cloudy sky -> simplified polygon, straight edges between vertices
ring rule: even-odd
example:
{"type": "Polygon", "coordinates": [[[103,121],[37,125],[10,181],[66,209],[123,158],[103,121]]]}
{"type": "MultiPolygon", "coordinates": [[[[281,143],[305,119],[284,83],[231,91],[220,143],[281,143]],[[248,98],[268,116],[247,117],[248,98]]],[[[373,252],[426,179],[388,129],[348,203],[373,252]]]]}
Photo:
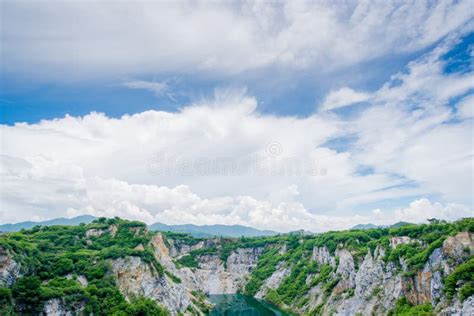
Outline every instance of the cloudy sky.
{"type": "Polygon", "coordinates": [[[389,224],[401,220],[420,222],[432,217],[451,220],[474,215],[474,143],[474,3],[470,0],[446,1],[302,1],[275,2],[239,1],[222,3],[207,1],[5,1],[0,2],[0,140],[0,223],[81,215],[116,216],[153,223],[242,224],[264,229],[321,231],[347,228],[359,223],[389,224]]]}

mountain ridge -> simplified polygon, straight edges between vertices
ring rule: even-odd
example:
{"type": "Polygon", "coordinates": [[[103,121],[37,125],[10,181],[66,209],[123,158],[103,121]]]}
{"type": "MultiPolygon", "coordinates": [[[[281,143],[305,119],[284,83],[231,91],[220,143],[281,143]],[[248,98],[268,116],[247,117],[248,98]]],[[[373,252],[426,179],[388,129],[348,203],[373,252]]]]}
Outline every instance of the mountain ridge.
{"type": "Polygon", "coordinates": [[[44,226],[65,225],[70,225],[74,226],[82,223],[85,224],[89,224],[97,218],[91,215],[81,215],[76,217],[70,218],[66,218],[62,217],[44,221],[26,221],[14,223],[8,223],[0,225],[0,232],[14,232],[19,231],[22,229],[30,229],[38,225],[44,226]]]}
{"type": "Polygon", "coordinates": [[[413,225],[413,223],[401,221],[400,221],[390,225],[376,225],[372,223],[362,224],[358,224],[349,229],[354,230],[360,229],[361,230],[367,229],[386,228],[398,228],[407,225],[413,225]]]}
{"type": "MultiPolygon", "coordinates": [[[[224,225],[220,224],[210,225],[196,225],[192,224],[170,225],[157,222],[147,226],[150,230],[155,231],[173,232],[189,234],[195,237],[211,237],[215,236],[232,237],[249,237],[270,236],[279,234],[279,232],[268,230],[260,230],[252,227],[240,225],[224,225]]],[[[82,215],[71,218],[56,218],[44,221],[27,221],[15,223],[9,223],[0,225],[0,232],[16,232],[22,229],[30,229],[36,226],[70,225],[75,226],[81,224],[88,224],[97,219],[98,218],[91,215],[82,215]]]]}
{"type": "Polygon", "coordinates": [[[196,238],[183,234],[150,231],[145,223],[117,218],[99,218],[88,225],[39,227],[15,233],[4,233],[0,239],[0,310],[6,315],[24,314],[52,316],[62,314],[127,315],[136,316],[145,315],[168,316],[213,314],[208,295],[243,294],[263,301],[293,315],[447,315],[474,315],[474,219],[467,218],[452,222],[431,221],[427,224],[369,230],[334,231],[304,236],[292,234],[249,238],[196,238]]]}

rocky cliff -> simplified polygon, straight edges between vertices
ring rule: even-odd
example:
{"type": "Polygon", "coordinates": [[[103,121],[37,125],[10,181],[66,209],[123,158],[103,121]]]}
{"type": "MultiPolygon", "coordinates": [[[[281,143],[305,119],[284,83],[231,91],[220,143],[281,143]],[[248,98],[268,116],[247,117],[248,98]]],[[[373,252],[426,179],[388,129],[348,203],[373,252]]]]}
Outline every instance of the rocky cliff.
{"type": "Polygon", "coordinates": [[[20,264],[15,261],[12,256],[10,252],[9,252],[4,248],[0,246],[0,285],[11,286],[16,280],[20,275],[20,264]]]}
{"type": "MultiPolygon", "coordinates": [[[[282,306],[302,314],[316,311],[321,314],[352,315],[385,314],[394,309],[397,301],[404,296],[411,305],[430,304],[433,308],[434,312],[441,315],[474,315],[473,303],[474,299],[470,297],[461,303],[457,297],[447,303],[443,288],[443,281],[457,266],[470,258],[474,252],[473,234],[468,232],[460,232],[453,236],[446,238],[440,247],[434,249],[423,266],[414,273],[408,269],[402,257],[396,262],[387,260],[386,249],[395,250],[402,245],[416,244],[422,246],[420,242],[407,236],[391,237],[389,249],[377,245],[373,251],[369,251],[361,258],[354,258],[354,252],[339,245],[333,253],[325,246],[315,246],[311,251],[311,260],[321,266],[330,266],[332,271],[327,279],[332,281],[332,287],[328,291],[327,283],[309,286],[304,296],[304,304],[282,304],[282,306]]],[[[238,248],[232,251],[225,262],[216,254],[204,254],[195,256],[199,267],[177,267],[176,260],[196,250],[221,246],[218,240],[200,241],[193,245],[179,246],[179,242],[168,240],[166,245],[164,236],[158,233],[153,240],[156,257],[160,262],[181,279],[188,289],[201,291],[207,294],[227,294],[243,291],[251,273],[255,268],[264,249],[263,247],[238,248]]],[[[281,259],[274,272],[264,280],[255,297],[261,299],[266,299],[269,291],[278,289],[284,279],[291,275],[294,264],[281,259]]],[[[318,278],[318,272],[307,277],[307,284],[311,283],[311,278],[318,278]]]]}
{"type": "MultiPolygon", "coordinates": [[[[92,273],[85,267],[84,273],[70,272],[53,280],[56,285],[48,289],[41,310],[44,315],[72,315],[89,311],[88,301],[75,294],[74,299],[51,295],[63,281],[70,293],[72,285],[83,296],[93,289],[101,278],[112,277],[116,287],[128,303],[140,296],[157,303],[173,315],[204,315],[211,306],[205,295],[214,294],[231,294],[241,292],[272,303],[297,314],[314,315],[386,315],[392,313],[406,315],[417,313],[413,310],[420,307],[426,315],[474,315],[474,246],[473,219],[458,224],[445,223],[388,230],[380,229],[364,231],[334,232],[318,235],[307,236],[286,235],[274,237],[233,239],[225,238],[199,239],[181,235],[148,232],[142,225],[114,220],[112,225],[103,224],[84,228],[79,235],[75,232],[71,233],[71,241],[87,247],[92,255],[89,264],[107,267],[103,276],[92,273]]],[[[9,247],[0,246],[0,287],[12,287],[25,274],[35,270],[22,268],[23,262],[27,265],[32,260],[21,256],[15,238],[9,247]]],[[[68,262],[63,260],[60,266],[66,273],[68,262]]],[[[46,278],[40,287],[48,288],[50,280],[46,278]]],[[[85,255],[83,251],[78,254],[71,253],[71,258],[85,255]]],[[[60,248],[61,254],[69,248],[60,248]]],[[[59,269],[52,265],[54,272],[59,269]]]]}
{"type": "Polygon", "coordinates": [[[166,268],[179,277],[188,288],[195,291],[200,291],[206,294],[233,294],[242,289],[246,281],[249,274],[256,265],[263,248],[238,248],[232,251],[225,261],[216,254],[205,254],[197,257],[198,267],[194,268],[184,267],[178,268],[175,264],[175,260],[189,253],[190,251],[205,248],[221,247],[219,239],[212,239],[205,241],[200,241],[193,245],[187,245],[176,247],[179,241],[168,240],[169,248],[165,243],[162,233],[157,233],[151,242],[155,251],[155,256],[166,268]]]}

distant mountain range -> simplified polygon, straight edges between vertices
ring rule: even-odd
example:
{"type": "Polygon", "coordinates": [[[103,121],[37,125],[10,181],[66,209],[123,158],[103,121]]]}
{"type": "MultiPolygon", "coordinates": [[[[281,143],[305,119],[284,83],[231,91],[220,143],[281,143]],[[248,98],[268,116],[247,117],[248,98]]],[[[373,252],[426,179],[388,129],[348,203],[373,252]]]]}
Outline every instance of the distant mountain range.
{"type": "Polygon", "coordinates": [[[168,231],[182,233],[186,233],[190,234],[195,237],[209,237],[214,236],[237,237],[245,236],[246,237],[269,236],[278,234],[279,233],[274,231],[268,230],[260,230],[253,228],[245,226],[237,225],[195,225],[191,224],[175,225],[168,225],[160,223],[156,223],[149,226],[150,230],[159,231],[168,231]]]}
{"type": "Polygon", "coordinates": [[[401,227],[407,225],[411,225],[412,223],[401,221],[391,225],[381,225],[377,226],[377,225],[371,223],[365,224],[360,224],[356,225],[350,229],[353,230],[359,229],[361,230],[365,229],[384,228],[396,228],[401,227]]]}
{"type": "MultiPolygon", "coordinates": [[[[149,229],[155,231],[166,231],[190,234],[195,237],[210,237],[214,236],[233,237],[239,237],[243,236],[247,237],[268,236],[279,234],[278,232],[267,230],[260,230],[250,227],[238,225],[195,225],[191,224],[177,225],[168,225],[160,223],[156,223],[149,226],[149,229]]],[[[89,215],[84,215],[72,218],[58,218],[50,220],[37,222],[29,221],[21,222],[13,224],[8,224],[0,225],[0,232],[12,232],[19,231],[22,229],[30,229],[38,225],[44,226],[63,225],[78,225],[82,223],[88,224],[97,218],[89,215]]]]}
{"type": "MultiPolygon", "coordinates": [[[[149,226],[149,229],[153,231],[158,231],[182,233],[190,234],[194,237],[210,237],[214,236],[233,237],[247,237],[270,236],[279,234],[279,232],[268,230],[261,230],[250,227],[239,225],[196,225],[192,224],[170,225],[159,223],[155,223],[149,226]]],[[[58,218],[50,220],[36,222],[32,221],[28,221],[11,224],[0,225],[0,232],[12,232],[19,231],[22,229],[30,229],[38,225],[44,226],[63,225],[78,225],[82,223],[88,224],[97,218],[90,215],[84,215],[72,218],[58,218]]],[[[394,228],[412,224],[407,222],[398,222],[392,225],[384,225],[378,226],[372,223],[356,225],[350,229],[354,229],[394,228]]],[[[300,231],[296,232],[292,232],[292,234],[301,233],[300,231]]]]}
{"type": "Polygon", "coordinates": [[[32,221],[28,221],[12,224],[8,224],[0,225],[0,232],[12,232],[19,231],[22,229],[30,229],[38,225],[44,226],[63,225],[68,225],[72,226],[82,224],[80,223],[88,224],[97,218],[89,215],[84,215],[72,218],[58,218],[50,220],[37,222],[32,221]]]}
{"type": "Polygon", "coordinates": [[[378,226],[374,224],[370,223],[366,224],[360,224],[356,225],[350,229],[354,230],[359,229],[361,230],[364,229],[371,229],[378,228],[378,226]]]}

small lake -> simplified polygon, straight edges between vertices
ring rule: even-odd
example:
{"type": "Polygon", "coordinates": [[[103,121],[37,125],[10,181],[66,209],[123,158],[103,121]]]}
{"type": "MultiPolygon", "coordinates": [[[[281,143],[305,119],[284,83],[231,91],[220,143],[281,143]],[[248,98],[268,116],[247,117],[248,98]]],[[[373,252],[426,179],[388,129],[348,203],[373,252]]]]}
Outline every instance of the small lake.
{"type": "Polygon", "coordinates": [[[211,311],[209,315],[215,316],[219,315],[232,316],[284,316],[288,314],[286,314],[275,307],[260,301],[252,297],[239,294],[230,294],[228,295],[210,295],[209,300],[216,305],[211,311]]]}

